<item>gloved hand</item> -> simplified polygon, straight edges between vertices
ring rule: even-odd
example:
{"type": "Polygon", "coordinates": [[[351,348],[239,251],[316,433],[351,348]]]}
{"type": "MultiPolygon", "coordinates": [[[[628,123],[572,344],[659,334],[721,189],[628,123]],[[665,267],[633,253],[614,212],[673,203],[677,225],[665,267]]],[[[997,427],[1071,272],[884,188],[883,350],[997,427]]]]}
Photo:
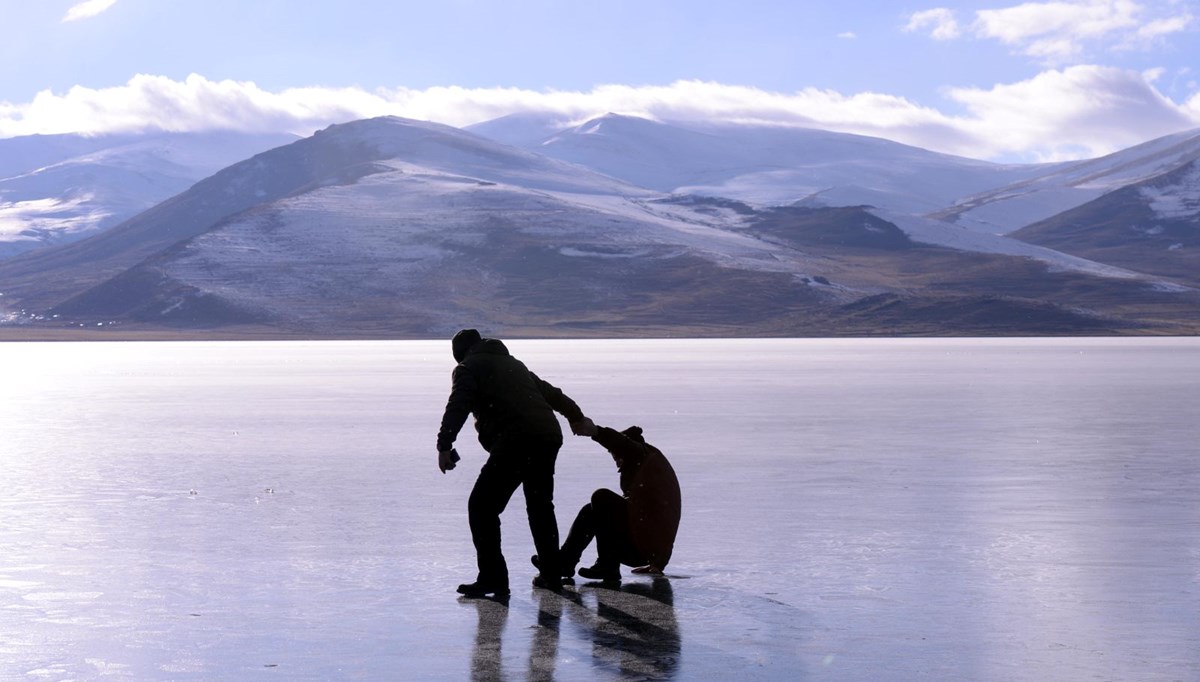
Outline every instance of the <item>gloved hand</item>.
{"type": "Polygon", "coordinates": [[[438,463],[440,471],[444,474],[446,471],[454,469],[460,458],[456,450],[453,447],[451,450],[438,451],[438,463]]]}
{"type": "Polygon", "coordinates": [[[586,417],[576,422],[571,422],[570,426],[573,434],[577,436],[593,436],[598,433],[598,429],[591,419],[586,417]]]}

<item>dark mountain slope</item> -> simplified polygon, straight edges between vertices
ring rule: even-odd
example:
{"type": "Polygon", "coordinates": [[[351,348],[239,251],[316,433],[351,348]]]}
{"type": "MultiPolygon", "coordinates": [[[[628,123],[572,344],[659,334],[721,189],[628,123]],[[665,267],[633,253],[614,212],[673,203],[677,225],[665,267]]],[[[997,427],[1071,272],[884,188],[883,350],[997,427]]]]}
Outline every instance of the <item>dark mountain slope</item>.
{"type": "Polygon", "coordinates": [[[1015,232],[1011,237],[1074,255],[1174,280],[1189,286],[1200,286],[1200,162],[1193,161],[1169,173],[1113,191],[1088,203],[1015,232]]]}

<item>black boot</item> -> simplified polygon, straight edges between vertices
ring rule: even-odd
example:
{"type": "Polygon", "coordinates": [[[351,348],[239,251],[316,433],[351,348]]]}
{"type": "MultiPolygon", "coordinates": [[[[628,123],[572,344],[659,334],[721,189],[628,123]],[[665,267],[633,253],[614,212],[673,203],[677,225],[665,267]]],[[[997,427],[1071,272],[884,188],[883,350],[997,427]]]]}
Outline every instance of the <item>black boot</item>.
{"type": "Polygon", "coordinates": [[[510,592],[507,582],[491,581],[480,579],[473,583],[461,584],[457,587],[457,592],[465,596],[475,598],[484,597],[490,594],[497,598],[501,598],[509,596],[510,592]]]}
{"type": "Polygon", "coordinates": [[[578,572],[581,577],[591,580],[607,582],[619,582],[621,579],[621,574],[618,565],[606,566],[598,563],[590,567],[580,568],[578,572]]]}
{"type": "Polygon", "coordinates": [[[562,593],[562,578],[548,578],[540,574],[533,578],[532,583],[533,587],[548,590],[557,593],[562,593]]]}
{"type": "MultiPolygon", "coordinates": [[[[575,574],[575,562],[569,564],[563,563],[560,568],[561,577],[565,579],[573,578],[575,574]]],[[[531,562],[540,572],[541,568],[538,555],[531,555],[531,562]]]]}

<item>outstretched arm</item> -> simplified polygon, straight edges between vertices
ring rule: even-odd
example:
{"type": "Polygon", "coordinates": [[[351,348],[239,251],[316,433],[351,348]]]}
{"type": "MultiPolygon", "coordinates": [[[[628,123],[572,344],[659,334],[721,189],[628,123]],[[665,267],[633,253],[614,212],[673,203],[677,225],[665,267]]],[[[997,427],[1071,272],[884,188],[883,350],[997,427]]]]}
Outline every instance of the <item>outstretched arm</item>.
{"type": "Polygon", "coordinates": [[[595,425],[584,414],[577,404],[557,387],[543,380],[534,373],[529,372],[540,392],[552,409],[567,418],[575,435],[592,435],[595,425]]]}
{"type": "Polygon", "coordinates": [[[639,461],[644,454],[644,446],[620,432],[608,427],[598,427],[593,439],[615,456],[632,462],[639,461]]]}
{"type": "Polygon", "coordinates": [[[442,418],[441,425],[437,438],[437,448],[439,452],[447,451],[452,448],[457,435],[465,423],[470,413],[471,402],[477,387],[477,383],[473,374],[460,364],[452,373],[452,389],[442,418]]]}

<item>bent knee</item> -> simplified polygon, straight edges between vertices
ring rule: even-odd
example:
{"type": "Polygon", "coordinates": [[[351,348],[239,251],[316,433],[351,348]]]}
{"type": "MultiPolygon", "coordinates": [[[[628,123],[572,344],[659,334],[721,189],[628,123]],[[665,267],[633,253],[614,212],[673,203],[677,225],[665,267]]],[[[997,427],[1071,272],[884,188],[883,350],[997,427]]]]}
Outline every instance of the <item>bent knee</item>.
{"type": "Polygon", "coordinates": [[[591,504],[594,508],[601,507],[608,507],[619,503],[624,502],[624,498],[620,495],[609,489],[598,489],[591,495],[591,504]]]}

